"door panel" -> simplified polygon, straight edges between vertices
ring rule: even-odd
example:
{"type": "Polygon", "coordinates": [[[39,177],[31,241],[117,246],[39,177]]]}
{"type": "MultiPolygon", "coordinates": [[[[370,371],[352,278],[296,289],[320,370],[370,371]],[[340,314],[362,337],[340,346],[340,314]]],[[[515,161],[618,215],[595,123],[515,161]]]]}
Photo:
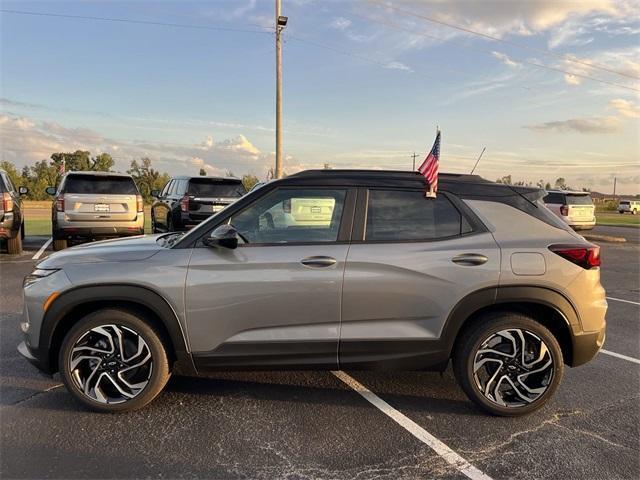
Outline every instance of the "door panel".
{"type": "Polygon", "coordinates": [[[374,367],[393,363],[395,367],[426,368],[430,354],[441,347],[438,342],[449,313],[460,300],[473,291],[498,284],[500,259],[499,250],[490,232],[439,241],[353,244],[349,251],[345,273],[340,341],[340,368],[374,367]],[[483,258],[483,262],[459,262],[470,254],[475,258],[483,258]]]}
{"type": "Polygon", "coordinates": [[[311,366],[336,369],[342,279],[348,247],[345,243],[308,245],[254,246],[242,245],[234,250],[219,248],[194,248],[187,276],[186,295],[188,335],[197,365],[201,368],[244,366],[311,366]],[[314,257],[334,258],[336,262],[318,266],[305,266],[302,261],[314,257]]]}

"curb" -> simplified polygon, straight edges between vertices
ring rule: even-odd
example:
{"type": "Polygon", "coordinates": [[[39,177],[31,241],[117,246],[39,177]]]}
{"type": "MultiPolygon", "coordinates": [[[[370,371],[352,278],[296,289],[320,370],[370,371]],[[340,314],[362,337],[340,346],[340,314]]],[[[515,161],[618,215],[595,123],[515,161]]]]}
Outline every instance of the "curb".
{"type": "Polygon", "coordinates": [[[604,242],[617,243],[624,243],[627,241],[626,238],[606,235],[590,234],[581,235],[586,239],[591,240],[604,242]]]}

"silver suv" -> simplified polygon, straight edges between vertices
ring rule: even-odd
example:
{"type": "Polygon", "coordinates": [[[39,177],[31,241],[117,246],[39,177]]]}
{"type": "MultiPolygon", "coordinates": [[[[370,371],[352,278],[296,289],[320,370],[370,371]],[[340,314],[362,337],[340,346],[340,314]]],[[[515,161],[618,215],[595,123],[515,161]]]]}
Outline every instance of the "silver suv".
{"type": "Polygon", "coordinates": [[[55,250],[66,248],[68,241],[83,241],[144,234],[144,206],[143,199],[131,175],[110,172],[74,171],[63,176],[58,187],[48,187],[45,192],[55,197],[52,207],[52,234],[55,250]]]}
{"type": "Polygon", "coordinates": [[[348,369],[443,370],[452,359],[454,376],[471,400],[492,414],[512,416],[531,412],[546,403],[559,385],[565,365],[578,366],[592,359],[604,343],[607,302],[600,281],[599,247],[584,241],[541,203],[542,190],[497,184],[476,176],[440,174],[438,199],[425,198],[424,178],[413,172],[324,170],[304,172],[265,184],[185,234],[171,233],[83,245],[49,256],[24,280],[24,339],[19,351],[46,372],[59,371],[68,390],[85,404],[99,411],[123,411],[145,406],[162,390],[170,374],[196,374],[219,369],[348,369]]]}

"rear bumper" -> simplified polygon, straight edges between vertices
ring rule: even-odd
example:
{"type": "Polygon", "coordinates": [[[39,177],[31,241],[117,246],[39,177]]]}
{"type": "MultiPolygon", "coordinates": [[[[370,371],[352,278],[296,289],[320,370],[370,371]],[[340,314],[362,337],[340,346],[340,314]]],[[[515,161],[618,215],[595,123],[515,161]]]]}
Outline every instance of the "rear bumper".
{"type": "Polygon", "coordinates": [[[574,334],[572,339],[573,351],[572,362],[569,364],[574,367],[584,364],[593,359],[602,348],[604,344],[606,335],[606,325],[601,330],[592,332],[586,332],[579,334],[574,334]]]}
{"type": "Polygon", "coordinates": [[[103,226],[81,227],[61,227],[54,231],[53,237],[57,240],[65,239],[88,238],[92,239],[131,236],[135,236],[144,234],[144,228],[136,225],[130,226],[103,226]]]}

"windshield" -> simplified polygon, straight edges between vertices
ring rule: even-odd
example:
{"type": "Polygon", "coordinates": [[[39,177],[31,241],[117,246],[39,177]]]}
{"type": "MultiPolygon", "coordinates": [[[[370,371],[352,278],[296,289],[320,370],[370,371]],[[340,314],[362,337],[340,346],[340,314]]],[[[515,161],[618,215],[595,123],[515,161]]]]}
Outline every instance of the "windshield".
{"type": "Polygon", "coordinates": [[[137,195],[138,191],[133,179],[129,177],[94,175],[70,175],[66,180],[64,186],[64,193],[87,194],[99,194],[103,195],[110,194],[116,194],[137,195]]]}
{"type": "Polygon", "coordinates": [[[228,181],[222,180],[201,178],[203,179],[191,179],[189,182],[188,194],[192,196],[201,197],[240,197],[246,193],[246,191],[240,181],[228,181]]]}
{"type": "Polygon", "coordinates": [[[576,195],[566,194],[566,203],[569,205],[593,205],[592,198],[588,195],[576,195]]]}
{"type": "Polygon", "coordinates": [[[621,200],[620,205],[630,205],[630,202],[628,201],[622,201],[621,200]]]}

